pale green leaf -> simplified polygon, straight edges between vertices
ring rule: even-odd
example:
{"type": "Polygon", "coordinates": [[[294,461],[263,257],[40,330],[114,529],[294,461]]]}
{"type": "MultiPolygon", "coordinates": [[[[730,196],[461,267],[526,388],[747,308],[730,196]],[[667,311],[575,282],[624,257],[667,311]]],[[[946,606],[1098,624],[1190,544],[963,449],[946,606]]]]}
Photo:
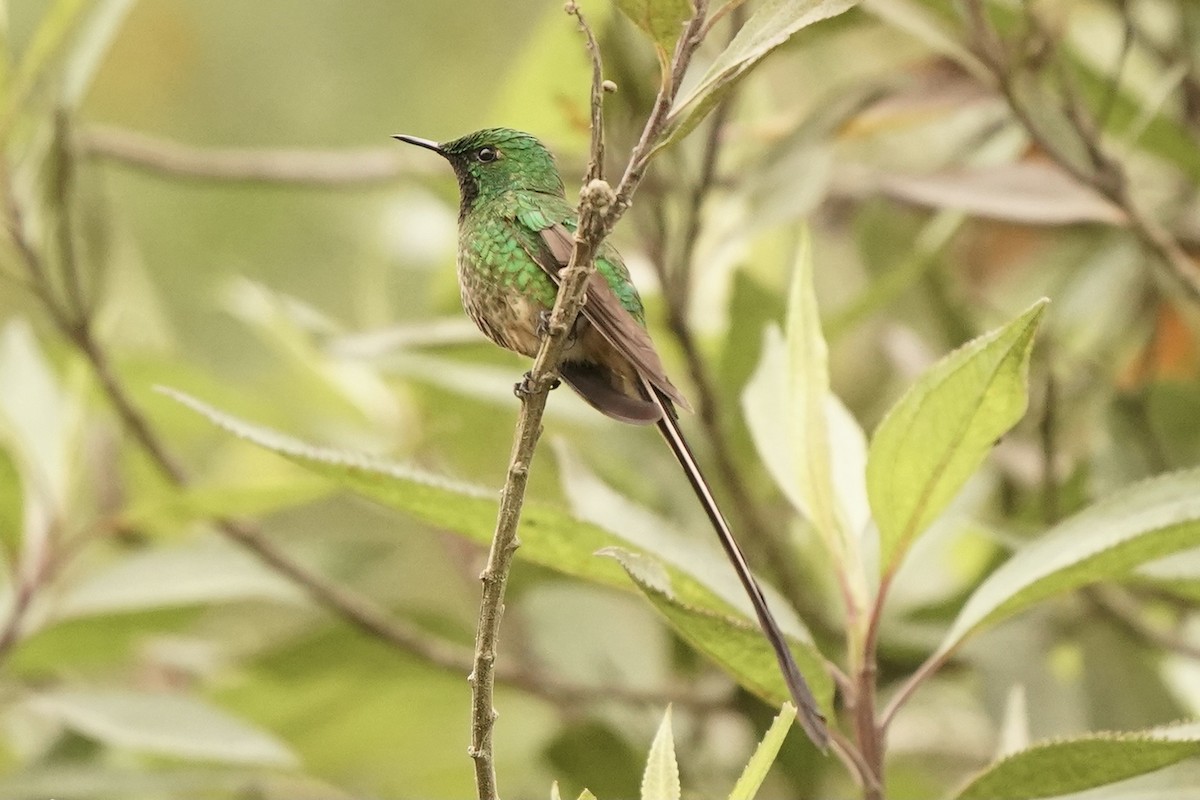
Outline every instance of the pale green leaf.
{"type": "Polygon", "coordinates": [[[577,799],[578,800],[597,800],[594,794],[589,790],[585,788],[581,792],[577,799]]]}
{"type": "Polygon", "coordinates": [[[994,764],[975,777],[956,796],[957,800],[1031,800],[1076,792],[1145,774],[1200,755],[1200,723],[1191,723],[1131,733],[1097,733],[1071,739],[1041,743],[1012,755],[994,764]]]}
{"type": "Polygon", "coordinates": [[[180,544],[166,545],[124,557],[107,568],[94,573],[75,584],[55,606],[55,616],[62,619],[191,605],[254,600],[292,604],[304,604],[305,596],[295,583],[285,579],[240,548],[223,539],[201,539],[180,544]]]}
{"type": "Polygon", "coordinates": [[[61,100],[63,107],[70,109],[77,108],[86,95],[96,72],[106,56],[112,43],[136,0],[98,0],[94,5],[73,44],[72,51],[64,68],[63,85],[61,100]]]}
{"type": "Polygon", "coordinates": [[[7,443],[21,479],[23,506],[23,546],[30,554],[39,551],[46,535],[65,512],[70,494],[82,414],[78,400],[63,388],[35,338],[31,327],[23,320],[12,320],[0,332],[0,443],[7,443]]]}
{"type": "Polygon", "coordinates": [[[692,9],[690,0],[616,0],[617,6],[637,26],[651,36],[657,46],[666,53],[673,51],[676,41],[682,33],[684,23],[691,17],[692,9]]]}
{"type": "Polygon", "coordinates": [[[671,721],[671,709],[669,705],[651,745],[641,785],[641,800],[680,800],[681,790],[678,766],[676,760],[671,721]]]}
{"type": "Polygon", "coordinates": [[[552,783],[550,795],[551,795],[551,800],[562,800],[561,795],[557,781],[552,783]]]}
{"type": "MultiPolygon", "coordinates": [[[[697,606],[685,597],[686,587],[677,584],[658,561],[617,548],[601,551],[619,561],[631,578],[684,639],[720,665],[748,690],[776,706],[790,698],[773,651],[759,628],[750,622],[697,606]]],[[[820,653],[810,641],[801,641],[789,636],[789,644],[798,667],[811,688],[819,706],[826,715],[831,715],[832,684],[820,653]]]]}
{"type": "MultiPolygon", "coordinates": [[[[571,503],[571,511],[582,520],[594,523],[665,565],[673,576],[676,594],[686,602],[723,613],[734,610],[748,620],[756,619],[753,608],[727,557],[707,530],[688,532],[679,531],[671,521],[638,505],[603,482],[588,469],[581,459],[560,442],[555,448],[558,457],[564,490],[571,503]]],[[[800,641],[811,642],[812,636],[787,601],[769,583],[760,584],[782,630],[800,641]]]]}
{"type": "Polygon", "coordinates": [[[1022,549],[988,577],[967,600],[938,651],[947,654],[975,630],[1027,608],[1045,598],[1095,582],[1125,575],[1143,563],[1194,547],[1200,535],[1200,469],[1162,475],[1118,491],[1058,525],[1022,549]]]}
{"type": "Polygon", "coordinates": [[[73,730],[110,746],[183,759],[287,767],[294,767],[298,761],[285,744],[274,737],[194,697],[163,693],[146,693],[123,690],[74,690],[63,689],[38,693],[27,701],[32,710],[73,730]]]}
{"type": "Polygon", "coordinates": [[[753,800],[775,760],[786,737],[796,719],[796,708],[789,703],[785,703],[755,750],[729,796],[729,800],[753,800]]]}
{"type": "Polygon", "coordinates": [[[1027,372],[1033,337],[1048,301],[1040,300],[1013,321],[962,346],[930,368],[887,414],[874,433],[868,454],[867,485],[871,508],[881,536],[881,569],[885,575],[894,572],[914,539],[939,515],[987,455],[997,439],[1021,418],[1027,405],[1027,372]]]}
{"type": "Polygon", "coordinates": [[[844,13],[855,5],[855,0],[767,0],[755,12],[724,51],[718,55],[707,71],[691,89],[677,98],[670,113],[669,124],[675,126],[674,138],[693,128],[711,109],[729,87],[772,51],[782,45],[797,32],[814,23],[844,13]]]}
{"type": "Polygon", "coordinates": [[[807,233],[802,237],[789,297],[786,343],[773,326],[766,330],[760,363],[743,393],[743,411],[753,439],[769,470],[798,511],[810,521],[860,598],[865,597],[859,542],[870,521],[865,482],[866,439],[852,415],[830,391],[827,347],[822,332],[813,283],[811,249],[807,233]]]}
{"type": "Polygon", "coordinates": [[[810,237],[806,229],[802,236],[789,298],[786,335],[788,356],[785,396],[789,406],[787,416],[782,420],[801,493],[807,498],[811,520],[823,537],[831,551],[840,557],[843,570],[856,577],[859,569],[858,537],[865,522],[866,502],[865,477],[859,470],[865,467],[866,441],[851,416],[831,394],[829,387],[828,350],[822,333],[813,280],[813,268],[810,237]],[[835,416],[839,431],[849,431],[836,451],[833,446],[831,424],[835,416]],[[846,481],[840,494],[834,484],[835,474],[846,481]],[[840,470],[834,467],[834,452],[843,460],[840,470]],[[856,508],[846,508],[847,503],[855,503],[856,508]]]}

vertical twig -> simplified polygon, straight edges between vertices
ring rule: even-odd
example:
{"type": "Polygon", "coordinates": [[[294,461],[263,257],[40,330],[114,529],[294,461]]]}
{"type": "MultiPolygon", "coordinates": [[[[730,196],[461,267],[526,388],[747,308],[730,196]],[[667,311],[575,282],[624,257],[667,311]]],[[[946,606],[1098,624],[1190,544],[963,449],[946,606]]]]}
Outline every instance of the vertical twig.
{"type": "Polygon", "coordinates": [[[469,754],[474,761],[477,793],[480,800],[498,800],[492,736],[497,713],[494,707],[494,672],[504,595],[513,555],[519,545],[518,530],[530,468],[540,436],[542,415],[572,326],[583,305],[586,286],[597,248],[627,209],[665,127],[667,115],[681,79],[697,46],[707,7],[705,0],[694,0],[693,14],[675,49],[670,69],[666,71],[656,101],[615,193],[603,179],[602,68],[594,37],[574,1],[567,4],[566,11],[577,18],[587,37],[593,68],[591,96],[592,139],[587,181],[581,194],[578,226],[570,262],[563,271],[547,334],[523,384],[522,402],[514,437],[514,442],[487,564],[481,575],[482,591],[473,670],[469,678],[472,689],[472,730],[469,754]]]}

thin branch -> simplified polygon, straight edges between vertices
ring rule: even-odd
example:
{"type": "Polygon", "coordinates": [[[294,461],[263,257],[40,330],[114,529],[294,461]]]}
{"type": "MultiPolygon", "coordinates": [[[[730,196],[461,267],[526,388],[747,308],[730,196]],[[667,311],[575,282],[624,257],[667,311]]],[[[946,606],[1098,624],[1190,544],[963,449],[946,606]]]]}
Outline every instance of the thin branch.
{"type": "Polygon", "coordinates": [[[93,126],[76,136],[76,146],[82,155],[109,160],[155,175],[203,181],[222,181],[289,184],[314,187],[346,188],[387,183],[418,175],[432,175],[433,171],[403,157],[390,148],[370,148],[353,151],[329,151],[288,149],[200,148],[115,127],[93,126]]]}
{"type": "Polygon", "coordinates": [[[669,74],[665,75],[653,109],[616,192],[603,180],[602,69],[587,24],[572,1],[566,5],[567,12],[576,16],[587,35],[593,66],[591,147],[588,172],[579,207],[579,221],[569,264],[564,268],[546,334],[531,369],[520,385],[521,408],[514,434],[514,442],[487,564],[480,577],[483,585],[473,667],[469,680],[472,687],[472,733],[469,754],[474,761],[477,793],[480,800],[498,800],[493,754],[495,661],[508,574],[519,542],[517,535],[531,464],[541,432],[541,418],[574,322],[583,306],[586,286],[598,247],[627,209],[665,127],[666,117],[682,76],[699,41],[698,36],[707,8],[706,0],[694,0],[694,13],[677,45],[669,74]]]}

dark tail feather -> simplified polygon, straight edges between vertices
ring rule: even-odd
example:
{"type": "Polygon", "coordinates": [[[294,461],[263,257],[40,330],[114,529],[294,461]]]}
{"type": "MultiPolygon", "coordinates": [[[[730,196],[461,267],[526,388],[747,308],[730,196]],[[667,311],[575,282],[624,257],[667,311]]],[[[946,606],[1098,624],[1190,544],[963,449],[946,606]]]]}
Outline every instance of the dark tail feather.
{"type": "Polygon", "coordinates": [[[789,690],[798,710],[800,724],[813,742],[823,751],[828,747],[829,737],[825,719],[818,709],[815,699],[800,672],[759,586],[752,574],[744,556],[719,508],[679,427],[670,404],[651,389],[652,394],[662,408],[663,414],[657,423],[657,427],[683,469],[706,512],[731,563],[753,606],[761,628],[772,647],[789,690]]]}

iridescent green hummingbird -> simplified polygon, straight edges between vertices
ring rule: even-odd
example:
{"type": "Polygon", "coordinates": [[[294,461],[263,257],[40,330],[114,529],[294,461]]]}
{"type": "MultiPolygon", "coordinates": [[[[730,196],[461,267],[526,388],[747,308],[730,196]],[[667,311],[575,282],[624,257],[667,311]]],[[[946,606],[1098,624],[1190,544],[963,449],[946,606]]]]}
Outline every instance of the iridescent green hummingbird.
{"type": "MultiPolygon", "coordinates": [[[[503,127],[481,130],[444,144],[403,134],[394,138],[434,151],[451,162],[460,188],[458,275],[463,306],[482,332],[498,345],[532,358],[537,354],[548,315],[555,302],[560,272],[571,259],[577,211],[566,200],[564,186],[550,151],[532,135],[503,127]]],[[[599,411],[617,420],[637,424],[655,423],[689,479],[751,601],[760,624],[775,653],[807,734],[823,750],[829,742],[824,720],[754,577],[722,514],[679,427],[675,408],[690,409],[686,400],[668,378],[646,328],[642,301],[618,252],[606,242],[599,249],[581,314],[574,328],[559,371],[561,379],[599,411]]]]}

